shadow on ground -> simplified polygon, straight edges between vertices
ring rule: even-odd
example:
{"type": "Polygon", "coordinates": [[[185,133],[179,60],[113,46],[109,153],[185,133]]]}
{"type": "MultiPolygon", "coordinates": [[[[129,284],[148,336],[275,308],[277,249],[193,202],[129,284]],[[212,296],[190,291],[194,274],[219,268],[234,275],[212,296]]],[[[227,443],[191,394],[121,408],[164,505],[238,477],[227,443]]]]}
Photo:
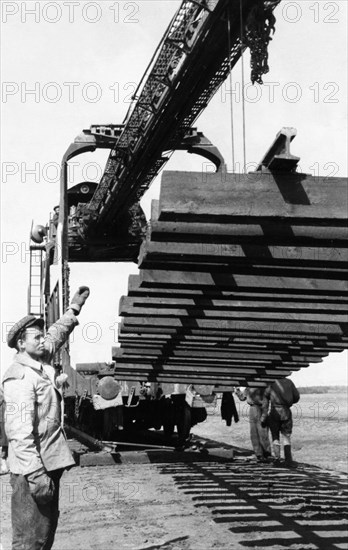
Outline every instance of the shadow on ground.
{"type": "Polygon", "coordinates": [[[192,498],[196,507],[208,507],[216,523],[223,524],[234,534],[238,534],[239,544],[247,548],[272,549],[285,548],[289,550],[347,548],[347,521],[348,517],[347,480],[346,475],[331,471],[324,471],[319,468],[305,464],[299,464],[296,469],[289,469],[256,463],[251,459],[242,454],[229,463],[196,462],[164,465],[160,473],[172,475],[179,489],[192,498]]]}

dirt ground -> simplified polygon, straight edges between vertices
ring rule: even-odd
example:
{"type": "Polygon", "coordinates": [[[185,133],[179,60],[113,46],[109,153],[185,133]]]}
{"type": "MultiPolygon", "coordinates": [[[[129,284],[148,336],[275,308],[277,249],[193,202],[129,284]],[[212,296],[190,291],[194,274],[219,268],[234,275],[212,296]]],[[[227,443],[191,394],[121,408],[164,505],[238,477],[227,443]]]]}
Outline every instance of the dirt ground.
{"type": "MultiPolygon", "coordinates": [[[[151,549],[180,550],[286,549],[290,550],[347,548],[347,521],[348,515],[347,492],[347,456],[347,396],[342,394],[328,395],[303,395],[294,430],[295,459],[300,463],[295,470],[256,464],[251,454],[248,434],[247,409],[240,408],[240,422],[228,427],[221,421],[217,409],[210,409],[207,421],[194,428],[195,437],[213,439],[235,448],[233,461],[219,460],[212,448],[210,456],[189,452],[168,455],[169,461],[149,454],[146,463],[127,463],[110,466],[78,467],[63,475],[61,491],[61,514],[54,550],[129,550],[151,549]]],[[[9,476],[1,476],[2,550],[10,549],[10,495],[9,476]]]]}
{"type": "MultiPolygon", "coordinates": [[[[293,421],[292,449],[295,461],[308,463],[326,469],[331,469],[342,472],[348,472],[348,391],[339,393],[313,394],[302,394],[300,401],[292,407],[293,421]]],[[[238,423],[229,427],[221,420],[219,405],[208,409],[208,420],[193,428],[193,432],[199,436],[207,437],[242,448],[250,449],[249,428],[248,417],[249,409],[247,404],[236,399],[236,404],[240,419],[238,423]]]]}

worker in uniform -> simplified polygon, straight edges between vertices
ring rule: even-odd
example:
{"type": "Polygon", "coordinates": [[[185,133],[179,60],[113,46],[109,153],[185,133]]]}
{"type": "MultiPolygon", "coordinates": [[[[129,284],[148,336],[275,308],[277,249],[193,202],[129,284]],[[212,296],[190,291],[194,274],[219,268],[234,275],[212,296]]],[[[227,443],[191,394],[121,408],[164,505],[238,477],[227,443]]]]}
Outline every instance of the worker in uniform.
{"type": "Polygon", "coordinates": [[[261,423],[264,427],[268,423],[271,433],[273,444],[273,450],[276,464],[280,464],[280,433],[283,437],[284,449],[285,466],[289,467],[294,466],[291,450],[291,438],[293,423],[292,419],[291,406],[299,401],[300,395],[293,382],[290,379],[285,378],[277,380],[266,388],[263,397],[261,423]],[[270,404],[270,411],[268,416],[269,406],[270,404]]]}
{"type": "Polygon", "coordinates": [[[263,389],[259,388],[246,388],[243,392],[239,388],[235,388],[235,392],[238,398],[242,401],[246,400],[249,406],[250,438],[255,455],[258,462],[267,462],[270,457],[271,459],[271,447],[269,439],[269,431],[267,426],[262,426],[261,421],[263,397],[263,389]]]}
{"type": "Polygon", "coordinates": [[[80,287],[74,296],[71,305],[63,316],[44,333],[44,320],[31,315],[25,317],[15,324],[9,332],[7,340],[9,347],[18,350],[13,362],[6,372],[3,379],[3,388],[6,407],[5,418],[5,429],[8,440],[8,461],[11,474],[10,482],[12,487],[11,511],[12,519],[12,550],[48,550],[52,547],[59,516],[58,506],[60,478],[64,470],[72,467],[75,463],[68,446],[62,426],[61,409],[62,394],[56,383],[56,371],[50,364],[54,355],[66,341],[78,322],[77,317],[89,294],[89,287],[80,287]]]}

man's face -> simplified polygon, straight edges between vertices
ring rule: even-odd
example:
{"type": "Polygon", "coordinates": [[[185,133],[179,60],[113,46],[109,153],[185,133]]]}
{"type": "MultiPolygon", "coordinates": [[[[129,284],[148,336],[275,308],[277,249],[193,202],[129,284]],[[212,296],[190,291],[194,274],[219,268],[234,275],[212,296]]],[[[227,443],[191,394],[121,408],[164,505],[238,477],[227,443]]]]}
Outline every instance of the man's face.
{"type": "Polygon", "coordinates": [[[42,329],[38,327],[33,326],[26,329],[25,333],[22,339],[18,341],[20,351],[28,354],[32,358],[36,360],[41,358],[45,352],[44,345],[44,333],[42,329]]]}

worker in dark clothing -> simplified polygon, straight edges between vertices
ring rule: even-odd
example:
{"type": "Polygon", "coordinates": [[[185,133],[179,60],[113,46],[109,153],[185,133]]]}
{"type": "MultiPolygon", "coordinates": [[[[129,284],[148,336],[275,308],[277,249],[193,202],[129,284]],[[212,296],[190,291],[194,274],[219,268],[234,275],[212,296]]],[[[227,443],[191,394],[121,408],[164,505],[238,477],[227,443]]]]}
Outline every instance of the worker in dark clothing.
{"type": "Polygon", "coordinates": [[[235,392],[238,398],[242,401],[246,400],[249,406],[249,413],[250,435],[252,446],[258,462],[268,462],[268,459],[271,458],[271,448],[269,438],[269,431],[267,426],[261,426],[261,421],[263,397],[263,389],[259,388],[247,388],[243,391],[236,387],[235,392]]]}
{"type": "Polygon", "coordinates": [[[285,378],[277,380],[272,384],[267,387],[264,393],[262,406],[261,425],[266,426],[267,421],[271,432],[273,444],[273,450],[275,458],[275,464],[280,463],[280,432],[283,436],[285,465],[289,467],[294,466],[291,450],[291,438],[293,423],[292,419],[291,406],[299,401],[300,395],[294,384],[290,379],[285,378]],[[269,404],[271,405],[270,411],[268,416],[269,404]]]}

